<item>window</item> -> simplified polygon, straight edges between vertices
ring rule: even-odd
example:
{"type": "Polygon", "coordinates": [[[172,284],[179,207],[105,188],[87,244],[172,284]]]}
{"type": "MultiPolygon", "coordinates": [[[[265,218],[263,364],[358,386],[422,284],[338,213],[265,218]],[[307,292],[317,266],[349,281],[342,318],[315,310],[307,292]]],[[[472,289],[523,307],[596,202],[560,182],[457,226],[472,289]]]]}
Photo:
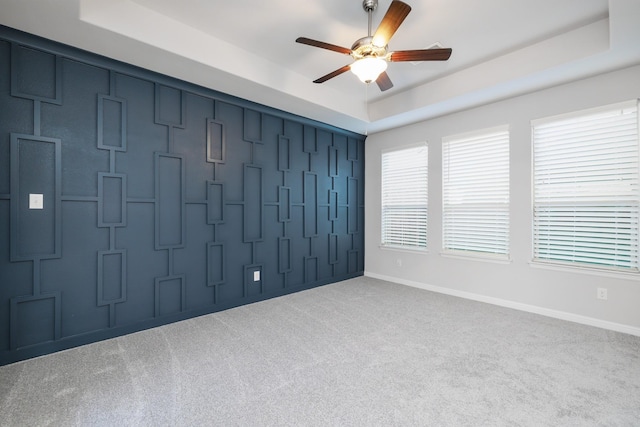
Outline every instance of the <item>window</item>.
{"type": "Polygon", "coordinates": [[[509,133],[507,127],[502,127],[466,135],[443,138],[443,248],[445,253],[455,253],[465,255],[479,255],[507,259],[509,251],[509,133]]]}
{"type": "Polygon", "coordinates": [[[410,148],[382,153],[382,246],[412,249],[425,249],[427,242],[427,191],[428,149],[426,144],[410,148]]]}
{"type": "Polygon", "coordinates": [[[532,123],[533,138],[534,222],[534,260],[595,267],[621,269],[627,271],[638,272],[639,145],[638,116],[637,101],[552,119],[543,119],[532,123]]]}

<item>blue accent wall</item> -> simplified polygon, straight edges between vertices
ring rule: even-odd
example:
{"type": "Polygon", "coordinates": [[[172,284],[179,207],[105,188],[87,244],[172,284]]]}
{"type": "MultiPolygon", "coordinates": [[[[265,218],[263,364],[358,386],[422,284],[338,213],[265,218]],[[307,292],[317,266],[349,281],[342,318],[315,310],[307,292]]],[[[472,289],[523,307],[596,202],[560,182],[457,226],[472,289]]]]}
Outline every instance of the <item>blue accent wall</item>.
{"type": "Polygon", "coordinates": [[[0,365],[361,275],[364,269],[364,137],[301,117],[256,104],[0,26],[0,365]],[[31,194],[42,194],[43,209],[29,209],[31,194]]]}

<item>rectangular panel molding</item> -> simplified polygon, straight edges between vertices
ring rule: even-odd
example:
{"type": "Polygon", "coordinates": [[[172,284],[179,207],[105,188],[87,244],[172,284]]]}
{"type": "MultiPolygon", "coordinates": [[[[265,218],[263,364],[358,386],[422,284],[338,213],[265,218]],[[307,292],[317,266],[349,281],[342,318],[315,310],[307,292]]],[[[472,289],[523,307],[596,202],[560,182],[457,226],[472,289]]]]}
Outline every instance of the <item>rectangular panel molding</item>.
{"type": "Polygon", "coordinates": [[[224,223],[224,206],[225,200],[224,183],[217,181],[207,181],[207,224],[211,225],[224,223]]]}
{"type": "Polygon", "coordinates": [[[289,222],[291,219],[291,188],[279,186],[281,187],[278,187],[279,191],[278,204],[278,222],[289,222]]]}
{"type": "Polygon", "coordinates": [[[263,277],[264,277],[263,264],[252,264],[244,266],[244,287],[243,294],[245,298],[252,295],[262,294],[264,291],[263,285],[264,281],[263,277]],[[260,279],[255,280],[257,276],[260,279]]]}
{"type": "Polygon", "coordinates": [[[243,188],[244,198],[243,221],[243,241],[246,243],[259,241],[263,241],[263,213],[262,166],[250,164],[244,164],[244,171],[243,188]]]}
{"type": "Polygon", "coordinates": [[[243,140],[258,143],[262,143],[263,139],[262,134],[262,114],[256,111],[249,109],[244,109],[243,116],[243,140]]]}
{"type": "Polygon", "coordinates": [[[278,139],[278,171],[290,171],[290,140],[281,134],[278,139]]]}
{"type": "Polygon", "coordinates": [[[126,250],[112,250],[110,251],[98,251],[98,258],[97,295],[97,306],[103,306],[126,301],[126,286],[127,266],[126,262],[127,258],[126,254],[126,250]]]}
{"type": "Polygon", "coordinates": [[[318,221],[317,214],[318,210],[317,189],[317,174],[309,172],[304,172],[304,186],[303,188],[304,192],[303,196],[304,202],[304,237],[315,237],[318,233],[318,221]]]}
{"type": "Polygon", "coordinates": [[[183,156],[156,152],[155,157],[155,244],[156,250],[163,249],[184,247],[185,229],[184,225],[185,217],[185,193],[184,189],[185,181],[184,161],[183,156]]]}
{"type": "Polygon", "coordinates": [[[61,296],[60,292],[53,292],[36,296],[24,296],[12,298],[10,304],[10,349],[15,350],[48,342],[60,339],[61,335],[61,296]]]}
{"type": "Polygon", "coordinates": [[[305,269],[305,282],[312,283],[318,280],[318,257],[304,257],[305,269]]]}
{"type": "Polygon", "coordinates": [[[155,279],[154,293],[155,295],[155,317],[178,313],[185,309],[186,292],[185,279],[185,275],[175,275],[155,279]]]}
{"type": "Polygon", "coordinates": [[[331,234],[328,236],[329,240],[329,264],[336,264],[339,262],[338,253],[338,235],[336,234],[331,234]]]}
{"type": "Polygon", "coordinates": [[[358,147],[357,140],[353,138],[348,138],[347,155],[347,160],[352,161],[357,161],[358,159],[358,147]]]}
{"type": "Polygon", "coordinates": [[[303,152],[311,154],[317,154],[318,150],[317,145],[317,136],[316,129],[312,127],[308,126],[304,126],[303,143],[303,152]]]}
{"type": "Polygon", "coordinates": [[[358,251],[354,250],[350,250],[352,251],[348,251],[348,272],[351,273],[355,273],[358,269],[358,261],[359,255],[358,251]]]}
{"type": "Polygon", "coordinates": [[[207,286],[216,286],[225,283],[225,249],[224,244],[211,242],[207,244],[207,286]]]}
{"type": "Polygon", "coordinates": [[[332,221],[337,221],[338,219],[338,193],[337,191],[329,190],[329,220],[332,221]]]}
{"type": "Polygon", "coordinates": [[[155,84],[155,123],[180,128],[185,128],[185,98],[181,90],[159,84],[155,84]]]}
{"type": "Polygon", "coordinates": [[[61,257],[61,139],[19,134],[11,134],[11,153],[10,174],[11,178],[10,233],[11,261],[57,258],[61,257]],[[43,209],[29,210],[29,198],[31,193],[43,195],[43,209]]]}
{"type": "Polygon", "coordinates": [[[292,272],[291,265],[292,262],[291,257],[291,239],[287,238],[280,237],[278,240],[278,261],[279,269],[278,271],[280,274],[292,272]]]}
{"type": "Polygon", "coordinates": [[[207,162],[214,163],[225,163],[226,145],[224,123],[211,119],[207,120],[207,162]]]}
{"type": "Polygon", "coordinates": [[[358,204],[358,181],[353,178],[348,178],[348,183],[347,187],[348,193],[348,232],[352,234],[358,232],[358,213],[359,209],[358,204]]]}
{"type": "Polygon", "coordinates": [[[122,227],[126,226],[126,187],[126,175],[120,174],[98,173],[98,227],[106,227],[113,226],[122,227]]]}
{"type": "Polygon", "coordinates": [[[121,152],[127,152],[127,108],[126,100],[115,97],[100,94],[98,97],[98,118],[97,148],[102,149],[111,150],[121,152]]]}
{"type": "Polygon", "coordinates": [[[11,54],[12,58],[11,63],[11,95],[17,97],[25,98],[52,104],[62,105],[62,59],[58,56],[47,52],[16,44],[12,44],[11,54]]]}
{"type": "Polygon", "coordinates": [[[329,149],[328,162],[329,160],[329,176],[332,177],[338,177],[339,174],[338,163],[339,150],[335,147],[331,146],[329,149]]]}

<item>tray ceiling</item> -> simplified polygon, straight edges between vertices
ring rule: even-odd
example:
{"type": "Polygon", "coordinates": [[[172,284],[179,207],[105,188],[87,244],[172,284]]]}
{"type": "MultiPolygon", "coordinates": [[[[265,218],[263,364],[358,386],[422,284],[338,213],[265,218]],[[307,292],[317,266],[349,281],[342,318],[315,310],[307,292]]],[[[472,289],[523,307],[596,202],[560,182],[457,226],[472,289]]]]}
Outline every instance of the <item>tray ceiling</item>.
{"type": "MultiPolygon", "coordinates": [[[[390,50],[423,49],[437,43],[454,50],[448,62],[391,63],[387,71],[394,83],[394,88],[382,94],[375,85],[364,85],[350,72],[319,85],[312,83],[314,79],[351,62],[348,56],[294,43],[299,35],[347,47],[367,33],[367,16],[360,0],[330,0],[295,2],[288,0],[257,1],[253,0],[58,0],[52,3],[33,0],[0,0],[0,24],[15,28],[192,82],[210,88],[361,133],[372,133],[604,72],[640,63],[640,3],[636,0],[442,0],[405,0],[413,9],[389,44],[390,50]]],[[[373,18],[374,29],[392,0],[381,0],[373,18]]]]}

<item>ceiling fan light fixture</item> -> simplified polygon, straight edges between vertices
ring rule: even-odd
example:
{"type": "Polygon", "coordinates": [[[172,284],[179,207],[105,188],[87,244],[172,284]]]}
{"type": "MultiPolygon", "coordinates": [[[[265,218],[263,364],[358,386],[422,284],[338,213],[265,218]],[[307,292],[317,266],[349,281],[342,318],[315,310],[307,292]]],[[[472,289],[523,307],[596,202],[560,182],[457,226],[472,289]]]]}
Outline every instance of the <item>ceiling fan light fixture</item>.
{"type": "Polygon", "coordinates": [[[409,5],[400,0],[392,0],[385,14],[376,31],[372,35],[372,13],[378,5],[378,0],[362,0],[362,6],[368,17],[368,29],[367,36],[356,40],[350,49],[340,46],[303,37],[298,37],[295,42],[324,49],[351,56],[354,60],[353,64],[343,66],[313,81],[315,83],[323,83],[346,72],[350,69],[361,81],[368,84],[375,81],[381,92],[393,88],[393,84],[386,72],[387,62],[447,61],[450,57],[452,50],[448,48],[427,49],[388,51],[388,43],[412,9],[409,5]]]}
{"type": "Polygon", "coordinates": [[[349,66],[351,70],[363,83],[370,83],[376,81],[380,74],[387,70],[387,63],[384,59],[376,57],[366,57],[357,60],[349,66]]]}

